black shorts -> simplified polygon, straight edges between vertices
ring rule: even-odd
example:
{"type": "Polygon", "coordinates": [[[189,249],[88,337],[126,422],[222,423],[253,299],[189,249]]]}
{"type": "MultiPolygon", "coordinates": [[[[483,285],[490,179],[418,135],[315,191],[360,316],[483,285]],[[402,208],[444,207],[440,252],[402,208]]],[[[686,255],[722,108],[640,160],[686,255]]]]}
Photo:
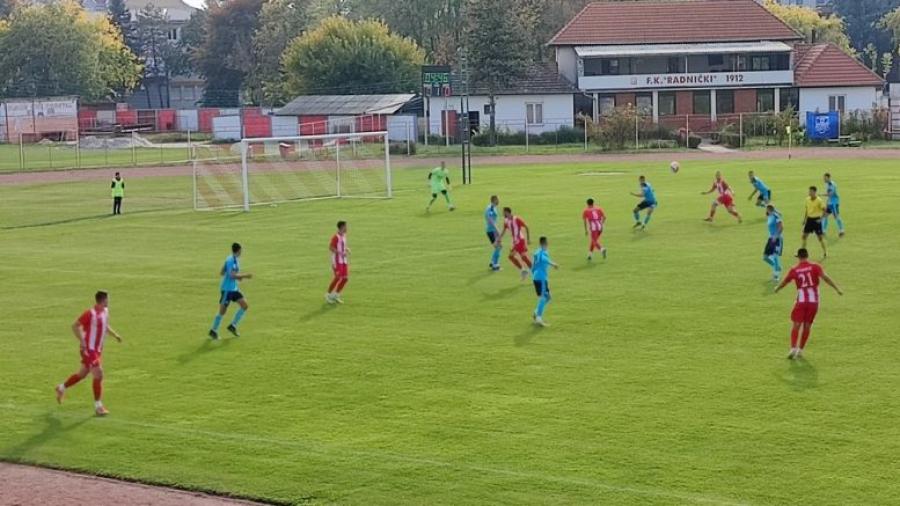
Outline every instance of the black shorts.
{"type": "Polygon", "coordinates": [[[486,233],[487,237],[489,240],[491,244],[495,244],[497,235],[496,232],[490,231],[486,233]]]}
{"type": "Polygon", "coordinates": [[[773,240],[771,238],[768,240],[764,249],[764,256],[766,257],[775,255],[780,256],[782,255],[783,245],[783,237],[778,238],[773,240]]]}
{"type": "Polygon", "coordinates": [[[220,294],[219,304],[227,306],[232,302],[236,302],[242,300],[244,297],[240,291],[221,291],[220,294]]]}
{"type": "Polygon", "coordinates": [[[649,208],[655,208],[658,204],[654,202],[652,203],[646,200],[642,200],[637,206],[638,211],[639,210],[643,210],[649,208]]]}
{"type": "Polygon", "coordinates": [[[826,208],[826,215],[833,215],[837,216],[840,214],[839,205],[840,204],[829,204],[826,208]]]}
{"type": "Polygon", "coordinates": [[[821,218],[807,218],[804,227],[804,234],[809,234],[813,233],[820,237],[823,234],[822,229],[821,218]]]}
{"type": "Polygon", "coordinates": [[[545,295],[549,298],[550,294],[550,290],[548,281],[533,280],[533,284],[535,289],[536,295],[540,297],[545,295]]]}

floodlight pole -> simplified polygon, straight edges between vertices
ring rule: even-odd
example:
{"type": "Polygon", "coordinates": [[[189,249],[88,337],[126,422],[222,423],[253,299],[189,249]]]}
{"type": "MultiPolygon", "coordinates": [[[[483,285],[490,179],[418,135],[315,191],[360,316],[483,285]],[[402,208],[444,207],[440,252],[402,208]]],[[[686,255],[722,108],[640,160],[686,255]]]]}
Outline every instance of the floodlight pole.
{"type": "Polygon", "coordinates": [[[469,109],[469,98],[467,50],[464,44],[460,48],[460,60],[462,91],[460,98],[461,116],[463,120],[459,122],[461,130],[461,160],[462,178],[463,184],[471,184],[472,180],[471,169],[471,129],[469,109]]]}

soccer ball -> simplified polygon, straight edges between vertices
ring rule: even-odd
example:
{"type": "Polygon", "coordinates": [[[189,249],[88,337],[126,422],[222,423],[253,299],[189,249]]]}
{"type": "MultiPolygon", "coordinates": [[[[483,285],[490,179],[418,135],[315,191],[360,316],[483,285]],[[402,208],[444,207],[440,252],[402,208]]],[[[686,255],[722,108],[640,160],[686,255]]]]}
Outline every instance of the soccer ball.
{"type": "Polygon", "coordinates": [[[680,163],[676,161],[672,161],[670,165],[670,170],[671,168],[672,173],[678,173],[680,169],[680,163]]]}

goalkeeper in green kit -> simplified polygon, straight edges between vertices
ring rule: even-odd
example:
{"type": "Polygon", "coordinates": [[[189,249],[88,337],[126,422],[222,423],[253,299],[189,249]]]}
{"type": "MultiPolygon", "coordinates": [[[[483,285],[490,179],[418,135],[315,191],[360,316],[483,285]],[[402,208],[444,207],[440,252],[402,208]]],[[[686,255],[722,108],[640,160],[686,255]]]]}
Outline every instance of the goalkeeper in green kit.
{"type": "Polygon", "coordinates": [[[427,213],[436,200],[439,194],[443,194],[448,206],[449,211],[453,211],[455,207],[452,202],[449,191],[451,186],[449,176],[449,172],[447,171],[445,162],[441,162],[441,165],[431,170],[428,175],[428,179],[430,184],[432,197],[426,209],[427,213]]]}

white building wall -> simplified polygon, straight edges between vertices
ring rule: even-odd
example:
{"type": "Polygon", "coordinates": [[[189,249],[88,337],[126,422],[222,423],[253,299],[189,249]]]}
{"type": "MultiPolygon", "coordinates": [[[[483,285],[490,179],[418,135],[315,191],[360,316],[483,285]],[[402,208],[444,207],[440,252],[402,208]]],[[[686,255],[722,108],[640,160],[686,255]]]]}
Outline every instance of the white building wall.
{"type": "Polygon", "coordinates": [[[800,113],[804,115],[808,112],[829,112],[829,96],[845,95],[845,112],[858,110],[869,111],[879,103],[881,92],[880,88],[870,87],[835,87],[831,88],[801,88],[799,93],[800,97],[800,113]]]}
{"type": "Polygon", "coordinates": [[[556,58],[558,73],[566,78],[572,83],[577,83],[578,80],[577,63],[578,58],[573,47],[568,47],[564,46],[556,48],[556,58]]]}
{"type": "MultiPolygon", "coordinates": [[[[570,94],[558,94],[554,95],[503,95],[495,97],[496,111],[495,123],[498,130],[521,131],[526,130],[526,104],[542,104],[542,123],[529,125],[527,129],[529,133],[537,134],[555,131],[563,126],[574,127],[574,96],[570,94]]],[[[445,103],[443,99],[432,99],[429,108],[430,113],[429,130],[432,135],[442,135],[444,117],[445,103]]],[[[482,130],[489,128],[490,122],[490,115],[486,113],[485,106],[489,105],[489,96],[470,96],[469,101],[469,111],[478,111],[482,130]]],[[[447,109],[458,113],[461,109],[458,97],[450,97],[446,103],[447,109]]]]}
{"type": "Polygon", "coordinates": [[[392,115],[387,117],[387,128],[389,140],[395,142],[404,142],[410,139],[414,142],[417,137],[417,128],[415,115],[392,115]]]}

